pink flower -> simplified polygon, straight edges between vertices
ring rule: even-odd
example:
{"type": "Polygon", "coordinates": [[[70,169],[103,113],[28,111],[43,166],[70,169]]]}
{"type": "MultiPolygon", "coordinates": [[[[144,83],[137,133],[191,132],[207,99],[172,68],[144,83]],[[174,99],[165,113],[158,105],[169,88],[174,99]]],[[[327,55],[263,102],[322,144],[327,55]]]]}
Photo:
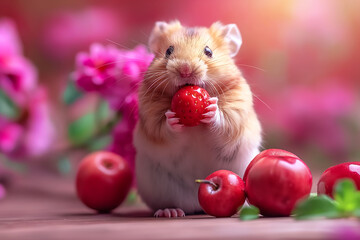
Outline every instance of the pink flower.
{"type": "Polygon", "coordinates": [[[134,80],[138,83],[144,75],[144,74],[152,61],[154,57],[154,55],[148,52],[145,46],[141,45],[140,45],[131,50],[123,52],[124,58],[123,63],[124,61],[123,70],[124,75],[134,80]]]}
{"type": "Polygon", "coordinates": [[[50,117],[50,108],[46,92],[44,88],[39,88],[29,96],[25,105],[20,109],[21,115],[16,119],[10,120],[0,116],[0,151],[13,159],[17,159],[37,157],[48,151],[52,145],[55,136],[54,133],[54,127],[50,117]]]}
{"type": "Polygon", "coordinates": [[[76,69],[73,75],[74,78],[78,87],[85,91],[92,92],[97,92],[110,102],[111,107],[116,110],[120,110],[127,96],[137,91],[138,86],[153,58],[153,55],[148,52],[144,46],[139,46],[132,50],[120,50],[112,46],[104,46],[94,43],[90,48],[90,53],[79,53],[76,58],[76,69]]]}
{"type": "Polygon", "coordinates": [[[21,137],[23,130],[22,126],[19,124],[7,121],[6,119],[0,118],[0,152],[9,153],[13,151],[16,147],[21,137]]]}
{"type": "Polygon", "coordinates": [[[22,48],[15,25],[11,20],[3,18],[4,19],[0,19],[0,51],[1,55],[5,55],[7,56],[21,54],[22,52],[22,48]]]}
{"type": "Polygon", "coordinates": [[[37,74],[36,70],[32,64],[26,59],[20,55],[14,55],[4,56],[0,51],[0,88],[5,92],[18,104],[22,105],[26,102],[27,95],[31,93],[35,87],[37,83],[37,74]]]}
{"type": "Polygon", "coordinates": [[[27,111],[28,109],[29,113],[25,126],[26,131],[23,137],[23,147],[24,151],[27,155],[35,157],[43,154],[47,152],[51,147],[53,143],[55,136],[55,131],[53,123],[50,117],[50,107],[46,90],[40,86],[28,100],[27,111]]]}
{"type": "Polygon", "coordinates": [[[21,47],[14,24],[8,20],[0,20],[0,89],[13,103],[18,111],[18,116],[4,116],[0,115],[0,151],[12,158],[36,157],[48,150],[52,143],[54,136],[54,131],[52,123],[50,119],[48,100],[45,90],[37,87],[37,73],[35,67],[21,54],[21,47]]]}
{"type": "Polygon", "coordinates": [[[132,50],[126,51],[122,51],[122,74],[116,83],[119,88],[115,88],[114,93],[106,96],[109,101],[112,108],[118,110],[123,108],[122,105],[128,103],[124,102],[127,96],[132,94],[137,93],[138,87],[144,76],[144,75],[153,59],[154,55],[148,52],[145,46],[140,45],[132,50]],[[127,89],[124,95],[117,89],[127,89]]]}
{"type": "Polygon", "coordinates": [[[127,96],[121,109],[122,111],[122,118],[115,128],[112,133],[113,140],[109,148],[109,150],[114,152],[124,157],[134,171],[135,167],[135,154],[136,152],[132,142],[133,142],[133,132],[135,128],[136,124],[138,120],[138,98],[136,93],[134,93],[128,96],[127,96]]]}
{"type": "Polygon", "coordinates": [[[100,41],[104,41],[107,39],[119,39],[119,33],[123,32],[123,26],[119,25],[119,16],[115,14],[115,12],[110,9],[97,7],[89,7],[78,11],[63,11],[56,14],[51,17],[45,29],[43,40],[46,51],[48,53],[53,57],[60,59],[70,57],[78,51],[94,42],[100,41]]]}
{"type": "Polygon", "coordinates": [[[112,135],[113,136],[113,140],[110,146],[109,145],[109,150],[118,154],[124,158],[128,163],[133,171],[135,170],[135,156],[136,152],[134,147],[132,143],[133,137],[133,124],[131,121],[125,120],[121,120],[114,129],[112,135]]]}
{"type": "Polygon", "coordinates": [[[99,92],[103,94],[107,93],[106,91],[111,89],[115,84],[117,79],[121,73],[121,54],[119,50],[113,46],[109,46],[105,47],[96,43],[91,45],[89,54],[82,52],[76,55],[76,70],[74,73],[74,78],[79,88],[89,92],[99,92]]]}
{"type": "Polygon", "coordinates": [[[37,82],[37,74],[36,70],[32,64],[25,58],[21,54],[22,49],[17,34],[14,24],[9,20],[0,20],[0,89],[7,93],[17,104],[25,104],[27,94],[32,91],[35,87],[37,82]]]}

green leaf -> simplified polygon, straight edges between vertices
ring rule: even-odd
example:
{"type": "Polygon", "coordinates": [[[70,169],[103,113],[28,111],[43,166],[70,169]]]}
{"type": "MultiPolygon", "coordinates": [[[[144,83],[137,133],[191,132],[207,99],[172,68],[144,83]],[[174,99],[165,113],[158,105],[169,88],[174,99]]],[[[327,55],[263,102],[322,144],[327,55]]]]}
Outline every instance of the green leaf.
{"type": "Polygon", "coordinates": [[[253,220],[259,218],[259,214],[260,212],[258,208],[252,205],[250,205],[242,208],[240,213],[239,218],[244,221],[253,220]]]}
{"type": "Polygon", "coordinates": [[[352,179],[343,179],[339,181],[338,181],[335,187],[334,198],[337,201],[339,210],[343,212],[345,216],[346,215],[352,215],[352,214],[355,210],[359,204],[358,201],[358,196],[356,187],[352,179]]]}
{"type": "Polygon", "coordinates": [[[95,128],[96,126],[95,121],[95,117],[94,113],[88,113],[71,123],[68,128],[68,135],[69,139],[73,144],[77,145],[82,144],[86,142],[92,138],[95,132],[95,128]]]}
{"type": "Polygon", "coordinates": [[[63,94],[63,101],[64,101],[66,105],[70,105],[75,102],[84,95],[83,94],[83,93],[77,89],[73,80],[69,80],[67,84],[66,88],[63,94]]]}
{"type": "Polygon", "coordinates": [[[97,118],[100,124],[101,123],[108,121],[111,115],[111,110],[108,102],[103,100],[102,99],[98,106],[96,110],[97,118]]]}
{"type": "Polygon", "coordinates": [[[353,212],[353,216],[360,218],[360,191],[357,191],[356,194],[356,199],[357,205],[355,211],[353,212]]]}
{"type": "Polygon", "coordinates": [[[112,139],[113,138],[109,135],[105,135],[96,138],[89,143],[88,149],[91,151],[96,151],[105,149],[110,143],[112,139]]]}
{"type": "Polygon", "coordinates": [[[2,115],[8,118],[9,119],[15,119],[19,116],[19,112],[20,112],[18,108],[14,102],[12,100],[4,91],[0,90],[0,115],[2,115]]]}
{"type": "Polygon", "coordinates": [[[323,217],[330,218],[334,218],[341,217],[341,215],[337,208],[337,205],[335,201],[326,195],[318,195],[320,196],[310,197],[298,203],[294,209],[292,214],[294,214],[296,219],[300,220],[309,219],[319,218],[323,217]]]}
{"type": "MultiPolygon", "coordinates": [[[[360,207],[358,208],[354,211],[353,216],[354,216],[360,219],[360,207]]],[[[359,200],[360,200],[360,199],[359,198],[359,200]]]]}
{"type": "Polygon", "coordinates": [[[137,193],[135,190],[131,190],[128,195],[126,199],[126,203],[130,205],[131,205],[135,204],[138,198],[138,194],[137,193]]]}

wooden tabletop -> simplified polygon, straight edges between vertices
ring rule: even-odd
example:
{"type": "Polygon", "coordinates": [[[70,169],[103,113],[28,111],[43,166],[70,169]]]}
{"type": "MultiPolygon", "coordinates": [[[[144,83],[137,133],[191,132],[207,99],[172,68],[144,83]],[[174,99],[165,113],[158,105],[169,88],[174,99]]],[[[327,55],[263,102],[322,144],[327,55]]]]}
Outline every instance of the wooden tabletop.
{"type": "Polygon", "coordinates": [[[242,222],[237,217],[227,218],[216,218],[205,215],[188,216],[180,219],[159,219],[153,218],[151,212],[140,202],[132,205],[124,204],[115,210],[113,214],[97,214],[83,206],[75,196],[72,182],[68,180],[61,181],[49,178],[47,179],[22,179],[14,183],[5,199],[0,202],[0,239],[111,239],[212,239],[321,239],[360,239],[360,221],[352,219],[299,221],[289,218],[264,218],[252,221],[242,222]]]}

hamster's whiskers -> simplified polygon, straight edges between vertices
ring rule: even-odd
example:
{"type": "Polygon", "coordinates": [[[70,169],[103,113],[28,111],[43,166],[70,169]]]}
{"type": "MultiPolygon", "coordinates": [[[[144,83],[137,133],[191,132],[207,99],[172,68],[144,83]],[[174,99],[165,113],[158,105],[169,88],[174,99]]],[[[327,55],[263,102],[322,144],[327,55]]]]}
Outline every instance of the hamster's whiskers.
{"type": "Polygon", "coordinates": [[[273,109],[266,103],[255,94],[253,92],[252,95],[256,98],[262,103],[271,111],[273,111],[273,109]]]}
{"type": "Polygon", "coordinates": [[[132,50],[130,48],[122,44],[116,42],[110,39],[107,39],[105,40],[111,43],[121,47],[122,48],[124,48],[128,50],[132,50]]]}
{"type": "Polygon", "coordinates": [[[161,96],[165,95],[164,94],[164,92],[170,82],[168,81],[163,89],[161,96]]]}
{"type": "Polygon", "coordinates": [[[197,65],[195,68],[194,70],[193,68],[193,74],[196,75],[197,75],[197,72],[195,71],[199,70],[200,66],[201,65],[197,65]]]}
{"type": "Polygon", "coordinates": [[[235,65],[242,66],[251,68],[264,72],[265,72],[267,71],[263,69],[255,66],[244,64],[237,64],[235,65]]]}
{"type": "MultiPolygon", "coordinates": [[[[156,77],[151,84],[147,89],[145,93],[144,92],[144,96],[145,94],[146,96],[149,91],[150,90],[151,90],[154,85],[160,82],[161,84],[162,82],[160,81],[164,80],[162,78],[163,76],[161,75],[157,77],[156,77]]],[[[160,84],[153,90],[154,92],[155,90],[160,84]]]]}
{"type": "MultiPolygon", "coordinates": [[[[106,41],[107,41],[118,46],[127,50],[133,50],[133,49],[128,47],[124,45],[114,41],[110,39],[106,39],[106,41]]],[[[148,44],[140,41],[133,40],[131,41],[137,44],[146,45],[148,44]]],[[[134,58],[132,59],[143,60],[140,58],[134,58]]],[[[148,37],[148,35],[143,32],[142,32],[144,35],[148,37]]],[[[156,52],[161,55],[163,53],[156,52]]]]}
{"type": "MultiPolygon", "coordinates": [[[[124,80],[120,79],[116,78],[118,79],[115,79],[115,82],[113,82],[106,84],[106,88],[108,89],[113,87],[114,86],[115,86],[124,80]]],[[[134,90],[138,88],[142,81],[140,81],[134,84],[131,87],[129,92],[133,92],[134,90]]],[[[154,73],[153,76],[160,75],[163,73],[160,71],[158,73],[154,73]]],[[[114,77],[117,75],[111,75],[104,79],[105,80],[106,80],[112,77],[114,77]]]]}
{"type": "MultiPolygon", "coordinates": [[[[166,79],[162,79],[160,78],[161,81],[160,84],[157,85],[152,92],[150,99],[151,101],[153,98],[154,94],[159,87],[168,79],[164,78],[166,79]]],[[[166,84],[162,92],[163,95],[164,90],[167,86],[169,84],[166,84]]]]}
{"type": "Polygon", "coordinates": [[[209,84],[209,88],[218,96],[223,95],[224,97],[225,102],[226,102],[226,98],[224,94],[223,94],[224,92],[220,85],[219,86],[216,82],[215,85],[216,83],[218,87],[221,91],[221,95],[220,93],[214,84],[215,83],[213,83],[210,81],[206,81],[207,84],[209,84]]]}

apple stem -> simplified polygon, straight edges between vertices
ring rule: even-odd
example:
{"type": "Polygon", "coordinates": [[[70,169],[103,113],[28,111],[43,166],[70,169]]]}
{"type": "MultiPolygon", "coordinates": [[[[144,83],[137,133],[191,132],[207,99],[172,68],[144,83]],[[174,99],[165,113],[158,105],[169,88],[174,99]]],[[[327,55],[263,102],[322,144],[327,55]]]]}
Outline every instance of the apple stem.
{"type": "Polygon", "coordinates": [[[195,180],[196,183],[202,183],[209,184],[213,186],[215,190],[219,188],[219,185],[209,180],[199,179],[195,180]]]}

